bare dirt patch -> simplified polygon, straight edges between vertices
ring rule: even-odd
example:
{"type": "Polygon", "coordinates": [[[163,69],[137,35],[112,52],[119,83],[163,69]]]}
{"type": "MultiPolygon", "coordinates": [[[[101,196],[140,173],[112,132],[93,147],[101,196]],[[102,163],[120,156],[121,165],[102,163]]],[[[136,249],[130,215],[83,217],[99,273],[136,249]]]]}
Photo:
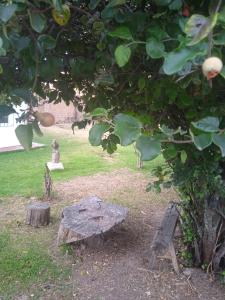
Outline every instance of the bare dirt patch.
{"type": "Polygon", "coordinates": [[[79,256],[77,263],[73,265],[73,279],[74,283],[73,298],[81,300],[126,300],[149,299],[154,300],[163,299],[167,300],[171,299],[184,300],[194,299],[215,300],[224,300],[224,294],[225,290],[218,283],[210,281],[206,274],[199,269],[193,270],[191,279],[187,279],[184,275],[176,276],[169,261],[163,260],[158,271],[150,271],[145,263],[146,251],[149,247],[156,229],[161,219],[165,207],[168,201],[177,200],[177,195],[173,190],[165,191],[158,195],[153,193],[146,193],[145,188],[148,181],[143,174],[124,169],[106,174],[98,174],[94,176],[82,177],[71,180],[65,183],[60,183],[57,187],[58,197],[64,201],[69,199],[75,201],[87,196],[95,195],[108,201],[119,203],[129,208],[129,216],[124,224],[106,236],[103,247],[97,248],[88,248],[81,250],[80,248],[74,247],[75,255],[79,256]]]}
{"type": "Polygon", "coordinates": [[[149,270],[146,261],[146,252],[149,248],[156,229],[159,224],[168,201],[177,200],[177,194],[172,190],[165,190],[160,194],[144,192],[149,179],[141,173],[123,169],[107,173],[100,173],[93,176],[79,177],[69,181],[55,184],[54,189],[57,197],[50,203],[52,220],[50,226],[37,229],[32,228],[24,224],[25,210],[26,205],[33,200],[23,198],[0,202],[0,226],[9,226],[15,235],[20,234],[26,239],[27,235],[41,242],[43,247],[47,247],[48,251],[59,265],[59,268],[68,267],[72,269],[72,276],[62,281],[59,285],[46,283],[44,286],[32,287],[29,292],[24,294],[30,299],[55,300],[69,299],[84,300],[148,300],[195,300],[199,299],[206,300],[224,300],[225,289],[219,282],[211,281],[207,274],[199,269],[192,270],[192,276],[189,280],[183,275],[177,276],[173,271],[170,261],[164,258],[160,263],[158,271],[149,270]],[[77,246],[73,248],[73,255],[63,255],[56,244],[57,234],[62,208],[77,202],[83,198],[94,194],[106,201],[120,204],[129,208],[129,213],[125,222],[119,227],[105,236],[103,246],[82,248],[77,246]],[[37,289],[43,290],[42,295],[30,298],[31,293],[37,295],[37,289]],[[48,288],[44,289],[47,284],[48,288]]]}

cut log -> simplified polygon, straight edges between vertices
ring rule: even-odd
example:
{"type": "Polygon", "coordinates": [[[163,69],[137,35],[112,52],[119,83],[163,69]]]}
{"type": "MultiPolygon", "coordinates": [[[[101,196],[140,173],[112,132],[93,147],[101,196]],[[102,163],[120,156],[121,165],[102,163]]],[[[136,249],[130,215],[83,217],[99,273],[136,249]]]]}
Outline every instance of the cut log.
{"type": "Polygon", "coordinates": [[[175,204],[170,204],[165,213],[161,223],[158,229],[157,230],[152,242],[151,247],[151,253],[149,261],[150,267],[153,268],[155,267],[157,256],[162,254],[164,251],[168,250],[170,253],[173,266],[176,273],[179,273],[178,265],[173,244],[173,238],[178,219],[179,215],[179,214],[175,204]]]}
{"type": "Polygon", "coordinates": [[[89,242],[90,240],[93,245],[93,241],[97,243],[100,241],[102,234],[103,234],[122,222],[123,222],[127,214],[128,209],[117,205],[103,202],[102,200],[97,197],[90,197],[85,199],[78,204],[74,205],[64,208],[62,215],[62,219],[60,225],[58,233],[58,245],[66,243],[72,243],[81,241],[85,241],[85,243],[90,244],[89,242]]]}
{"type": "Polygon", "coordinates": [[[50,205],[47,203],[40,202],[36,202],[27,206],[26,224],[30,225],[34,227],[45,226],[49,224],[50,220],[50,205]]]}

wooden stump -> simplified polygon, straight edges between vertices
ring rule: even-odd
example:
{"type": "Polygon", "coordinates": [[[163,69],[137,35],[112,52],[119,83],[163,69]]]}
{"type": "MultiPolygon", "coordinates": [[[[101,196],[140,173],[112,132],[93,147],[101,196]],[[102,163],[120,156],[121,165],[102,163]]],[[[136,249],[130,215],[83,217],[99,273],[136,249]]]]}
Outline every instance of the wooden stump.
{"type": "Polygon", "coordinates": [[[50,220],[50,205],[47,203],[37,202],[27,206],[26,224],[30,225],[34,227],[45,226],[49,224],[50,220]]]}
{"type": "Polygon", "coordinates": [[[106,203],[97,197],[93,196],[85,199],[79,203],[71,206],[65,207],[62,214],[62,218],[59,229],[58,234],[58,245],[73,243],[78,242],[84,242],[92,247],[100,247],[103,241],[102,238],[103,234],[109,231],[116,226],[120,224],[125,220],[128,210],[125,208],[115,204],[106,203]]]}

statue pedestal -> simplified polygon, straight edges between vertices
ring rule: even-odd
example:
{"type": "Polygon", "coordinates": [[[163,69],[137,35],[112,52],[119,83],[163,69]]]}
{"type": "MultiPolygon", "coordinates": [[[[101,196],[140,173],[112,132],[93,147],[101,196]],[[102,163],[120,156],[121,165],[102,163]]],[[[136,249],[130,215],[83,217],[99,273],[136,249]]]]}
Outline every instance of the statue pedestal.
{"type": "Polygon", "coordinates": [[[60,162],[58,163],[48,162],[47,165],[50,171],[55,170],[64,170],[64,167],[62,163],[60,162]]]}

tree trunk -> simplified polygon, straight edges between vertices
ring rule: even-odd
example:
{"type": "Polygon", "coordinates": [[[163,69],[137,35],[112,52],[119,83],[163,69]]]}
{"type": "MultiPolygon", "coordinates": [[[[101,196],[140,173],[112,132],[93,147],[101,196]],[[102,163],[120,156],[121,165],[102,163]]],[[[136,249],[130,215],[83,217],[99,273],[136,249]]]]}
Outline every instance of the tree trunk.
{"type": "Polygon", "coordinates": [[[204,229],[202,245],[203,247],[203,263],[209,264],[212,260],[214,252],[216,248],[217,237],[220,223],[221,221],[221,217],[214,209],[209,207],[209,205],[206,205],[204,213],[204,229]]]}
{"type": "Polygon", "coordinates": [[[37,203],[30,204],[27,208],[26,224],[30,225],[34,227],[45,226],[49,224],[50,220],[50,207],[48,203],[43,203],[35,202],[37,203]]]}

